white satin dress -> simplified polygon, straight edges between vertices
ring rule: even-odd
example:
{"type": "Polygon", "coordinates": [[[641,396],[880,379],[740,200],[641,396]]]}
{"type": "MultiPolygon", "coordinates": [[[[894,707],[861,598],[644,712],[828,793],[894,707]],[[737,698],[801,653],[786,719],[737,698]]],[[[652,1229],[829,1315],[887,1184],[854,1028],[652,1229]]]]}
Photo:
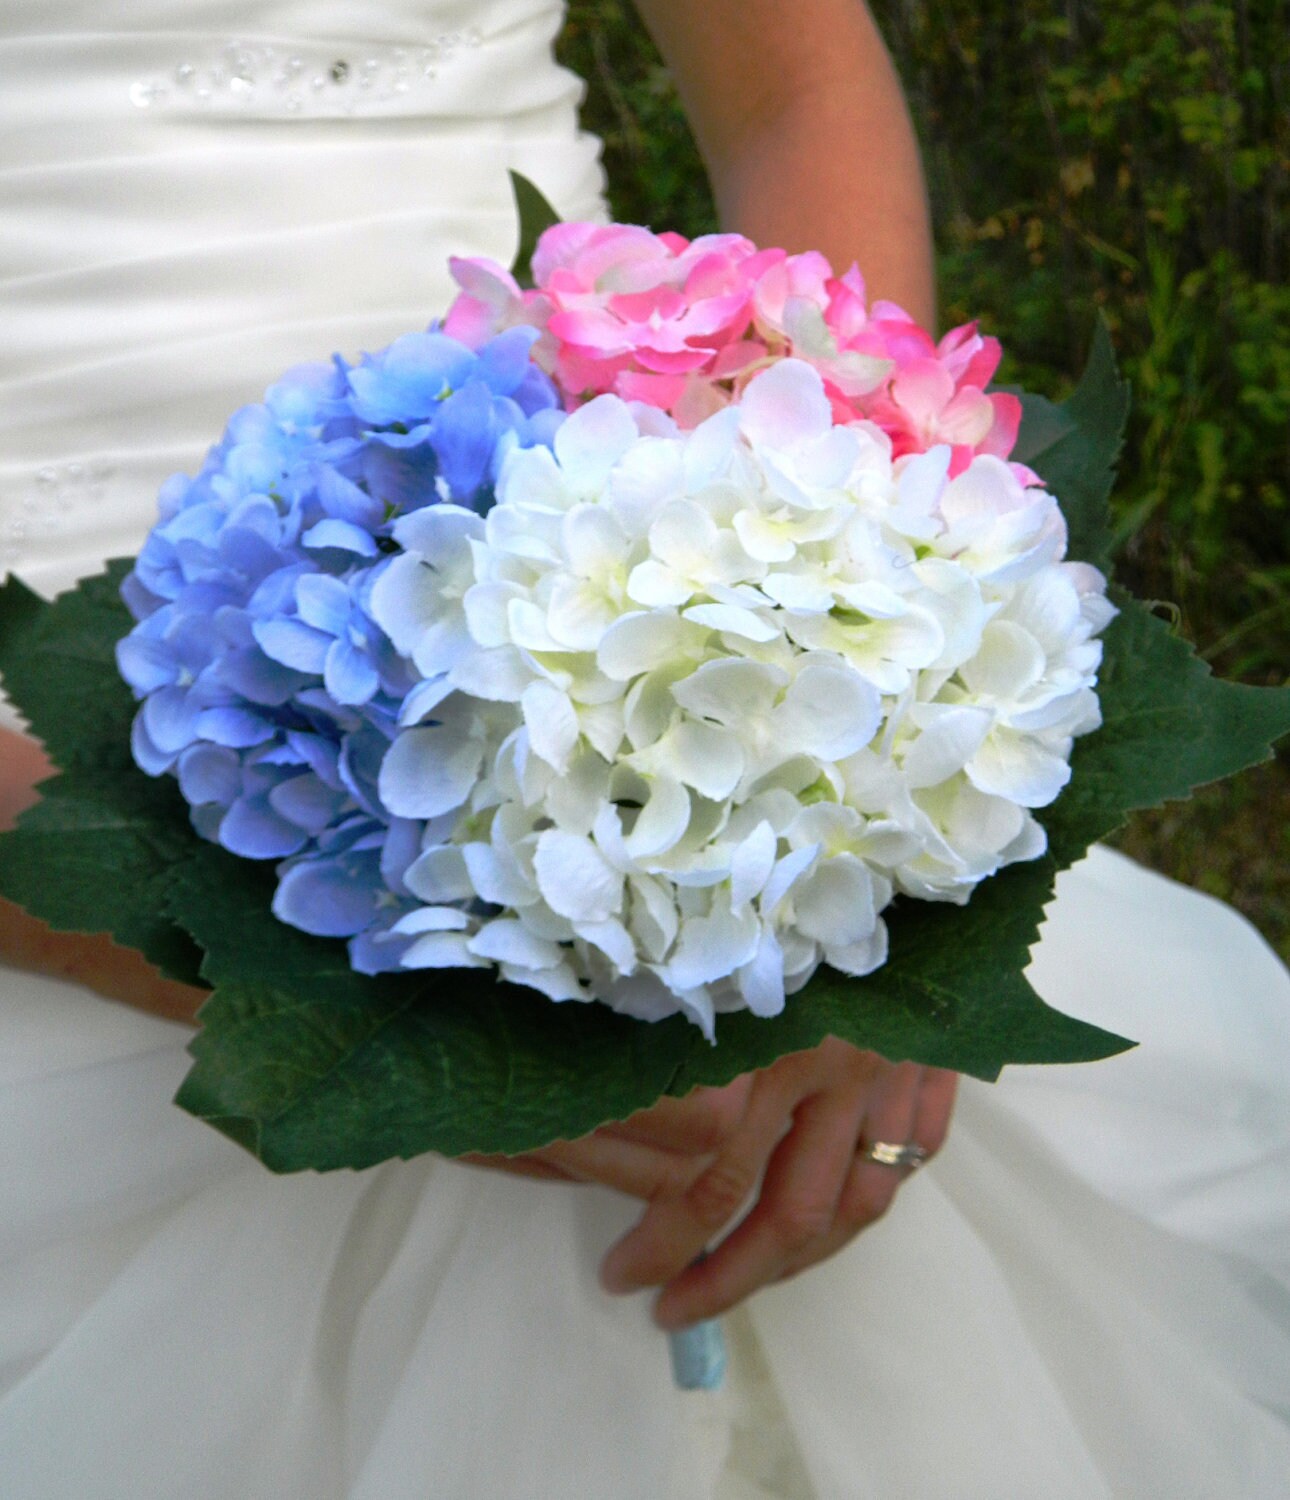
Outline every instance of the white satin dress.
{"type": "MultiPolygon", "coordinates": [[[[1031,974],[1053,1004],[1142,1040],[1136,1052],[1089,1067],[1009,1070],[999,1085],[965,1084],[950,1145],[877,1226],[822,1269],[762,1295],[728,1320],[733,1369],[723,1394],[677,1394],[644,1297],[613,1301],[596,1289],[595,1265],[635,1210],[606,1192],[506,1178],[429,1157],[358,1173],[279,1178],[168,1102],[185,1070],[186,1032],[43,977],[0,972],[0,1495],[5,1500],[834,1500],[1270,1500],[1290,1490],[1290,978],[1240,917],[1104,851],[1063,877],[1031,974]]],[[[527,172],[569,218],[601,212],[596,144],[576,132],[577,86],[548,53],[561,16],[549,0],[135,0],[3,0],[0,25],[0,559],[48,593],[141,542],[160,480],[197,462],[228,414],[292,362],[379,346],[446,305],[446,252],[510,255],[514,231],[505,167],[527,172]]]]}

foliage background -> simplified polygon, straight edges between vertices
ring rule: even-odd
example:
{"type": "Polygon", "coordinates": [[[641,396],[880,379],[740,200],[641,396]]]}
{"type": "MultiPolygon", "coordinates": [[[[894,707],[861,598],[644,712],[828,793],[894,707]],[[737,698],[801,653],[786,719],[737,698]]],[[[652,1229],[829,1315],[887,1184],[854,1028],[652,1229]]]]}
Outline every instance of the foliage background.
{"type": "MultiPolygon", "coordinates": [[[[923,150],[936,227],[942,321],[948,327],[974,316],[1005,342],[1002,380],[1061,397],[1081,367],[1097,310],[1106,317],[1135,397],[1116,501],[1121,578],[1141,595],[1165,601],[1217,671],[1254,683],[1281,683],[1290,659],[1290,286],[1290,9],[1285,0],[874,0],[873,8],[904,80],[923,150]]],[[[583,122],[604,139],[614,217],[697,234],[716,227],[704,173],[666,70],[626,0],[572,0],[560,46],[564,61],[589,81],[583,122]]],[[[1278,761],[1131,823],[1117,842],[1143,861],[1229,900],[1253,919],[1290,961],[1290,746],[1278,761]]]]}

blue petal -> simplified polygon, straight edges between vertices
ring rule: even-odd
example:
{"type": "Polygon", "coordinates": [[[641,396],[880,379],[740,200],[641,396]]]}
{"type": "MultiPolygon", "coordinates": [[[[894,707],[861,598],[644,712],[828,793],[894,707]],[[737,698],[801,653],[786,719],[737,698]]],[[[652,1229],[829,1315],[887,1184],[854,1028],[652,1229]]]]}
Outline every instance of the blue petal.
{"type": "Polygon", "coordinates": [[[333,636],[321,629],[316,629],[302,620],[291,618],[277,618],[254,622],[253,628],[254,637],[266,655],[276,662],[298,671],[313,674],[321,673],[333,636]]]}
{"type": "Polygon", "coordinates": [[[281,782],[269,792],[269,801],[274,810],[289,821],[315,837],[337,817],[348,801],[344,793],[338,793],[325,786],[319,779],[309,772],[281,782]]]}
{"type": "Polygon", "coordinates": [[[370,928],[351,939],[348,950],[351,969],[366,976],[401,970],[402,956],[417,938],[401,936],[388,937],[382,928],[370,928]]]}
{"type": "Polygon", "coordinates": [[[532,346],[540,335],[536,328],[526,326],[509,329],[489,340],[479,351],[476,369],[477,374],[496,395],[510,396],[521,383],[532,366],[530,354],[532,346]]]}
{"type": "Polygon", "coordinates": [[[520,384],[509,393],[524,412],[530,416],[542,410],[557,410],[564,416],[559,395],[552,381],[539,367],[531,362],[520,384]]]}
{"type": "Polygon", "coordinates": [[[136,631],[117,642],[116,655],[118,669],[121,675],[137,694],[147,694],[175,681],[177,665],[171,650],[165,642],[149,639],[136,631]]]}
{"type": "Polygon", "coordinates": [[[233,803],[220,825],[219,842],[232,853],[251,859],[278,859],[297,852],[307,843],[307,835],[298,827],[276,813],[271,806],[267,796],[241,797],[233,803]]]}
{"type": "Polygon", "coordinates": [[[174,764],[175,754],[165,752],[155,745],[148,732],[141,709],[133,720],[131,735],[131,751],[136,764],[146,773],[152,776],[161,776],[174,764]]]}
{"type": "Polygon", "coordinates": [[[340,636],[346,629],[353,607],[353,599],[349,587],[339,579],[323,574],[311,574],[298,579],[296,595],[299,617],[308,624],[332,637],[340,636]]]}
{"type": "Polygon", "coordinates": [[[219,678],[229,689],[252,703],[272,707],[283,705],[313,680],[311,676],[270,660],[260,649],[229,653],[219,664],[219,678]]]}
{"type": "Polygon", "coordinates": [[[348,937],[360,932],[370,925],[378,913],[378,901],[382,891],[374,860],[368,855],[335,860],[302,860],[286,871],[279,882],[272,909],[280,920],[315,935],[330,937],[348,937]]]}
{"type": "Polygon", "coordinates": [[[443,402],[435,429],[434,444],[441,470],[454,501],[469,505],[488,473],[497,436],[491,393],[482,382],[472,382],[443,402]]]}
{"type": "Polygon", "coordinates": [[[327,516],[373,532],[380,527],[384,519],[384,508],[381,503],[351,481],[329,467],[320,466],[314,471],[318,498],[327,516]]]}
{"type": "Polygon", "coordinates": [[[353,706],[361,705],[369,701],[379,688],[379,676],[369,654],[345,637],[333,641],[327,653],[324,674],[324,683],[329,693],[340,703],[353,706]]]}
{"type": "Polygon", "coordinates": [[[411,333],[394,341],[384,353],[349,371],[352,410],[363,420],[380,426],[424,418],[444,395],[467,376],[474,361],[473,353],[457,341],[440,334],[411,333]]]}
{"type": "Polygon", "coordinates": [[[246,749],[263,744],[275,734],[274,727],[268,720],[248,708],[226,705],[207,708],[200,715],[197,728],[199,737],[216,745],[236,749],[246,749]]]}
{"type": "Polygon", "coordinates": [[[225,809],[240,795],[242,788],[242,772],[240,759],[232,750],[212,745],[198,744],[185,751],[178,761],[178,779],[182,794],[191,805],[214,803],[225,809]]]}
{"type": "Polygon", "coordinates": [[[364,479],[374,497],[378,497],[392,513],[406,513],[435,502],[438,498],[436,487],[437,461],[432,447],[423,446],[409,452],[396,451],[383,444],[374,442],[369,444],[363,456],[364,479]]]}
{"type": "Polygon", "coordinates": [[[188,746],[195,738],[201,706],[187,687],[165,687],[150,695],[144,703],[142,713],[149,738],[159,751],[175,754],[188,746]]]}
{"type": "Polygon", "coordinates": [[[372,535],[361,527],[349,522],[333,519],[324,519],[307,530],[302,537],[302,544],[312,549],[335,548],[364,557],[377,556],[379,549],[372,535]]]}
{"type": "Polygon", "coordinates": [[[287,734],[287,742],[301,763],[308,765],[315,775],[334,790],[342,789],[337,767],[339,755],[339,743],[326,740],[322,736],[293,731],[287,734]]]}

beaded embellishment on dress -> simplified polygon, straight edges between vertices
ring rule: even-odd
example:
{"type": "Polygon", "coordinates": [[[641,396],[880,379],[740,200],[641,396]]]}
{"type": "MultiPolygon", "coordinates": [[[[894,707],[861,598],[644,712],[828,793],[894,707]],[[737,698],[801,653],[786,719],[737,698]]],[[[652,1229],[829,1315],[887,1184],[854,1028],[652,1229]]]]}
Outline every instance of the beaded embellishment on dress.
{"type": "Polygon", "coordinates": [[[168,73],[135,80],[129,87],[130,100],[138,109],[246,109],[300,112],[308,105],[311,112],[352,114],[370,100],[388,101],[427,90],[467,50],[477,49],[484,42],[480,29],[475,27],[438,33],[416,46],[293,44],[229,41],[212,56],[192,55],[179,60],[168,73]]]}
{"type": "Polygon", "coordinates": [[[102,502],[115,473],[111,464],[97,459],[45,465],[35,472],[22,494],[15,494],[12,503],[5,503],[4,485],[0,481],[0,577],[31,559],[33,547],[51,548],[59,537],[87,524],[87,514],[102,502]]]}

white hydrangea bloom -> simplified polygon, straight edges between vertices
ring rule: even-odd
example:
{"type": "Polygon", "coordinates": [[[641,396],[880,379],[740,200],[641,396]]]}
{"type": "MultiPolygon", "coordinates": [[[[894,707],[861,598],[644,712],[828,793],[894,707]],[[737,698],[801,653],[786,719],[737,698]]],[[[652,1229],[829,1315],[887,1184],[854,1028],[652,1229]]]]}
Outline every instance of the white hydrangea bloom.
{"type": "Polygon", "coordinates": [[[739,1007],[772,1016],[823,962],[849,975],[871,973],[887,956],[882,912],[896,893],[962,902],[982,878],[1045,847],[1031,810],[1048,804],[1066,783],[1072,738],[1097,726],[1098,635],[1113,614],[1096,570],[1062,561],[1066,527],[1051,495],[1021,486],[1008,464],[983,456],[950,481],[947,449],[892,462],[888,441],[869,425],[835,426],[817,373],[785,360],[751,381],[741,401],[686,434],[607,395],[570,415],[553,445],[509,454],[487,518],[446,505],[413,514],[395,528],[402,548],[373,589],[372,613],[425,678],[404,704],[403,728],[383,763],[380,794],[398,816],[426,820],[422,852],[405,883],[426,904],[394,929],[415,936],[408,965],[485,964],[556,999],[594,999],[651,1020],[682,1010],[712,1035],[715,1013],[739,1007]]]}

